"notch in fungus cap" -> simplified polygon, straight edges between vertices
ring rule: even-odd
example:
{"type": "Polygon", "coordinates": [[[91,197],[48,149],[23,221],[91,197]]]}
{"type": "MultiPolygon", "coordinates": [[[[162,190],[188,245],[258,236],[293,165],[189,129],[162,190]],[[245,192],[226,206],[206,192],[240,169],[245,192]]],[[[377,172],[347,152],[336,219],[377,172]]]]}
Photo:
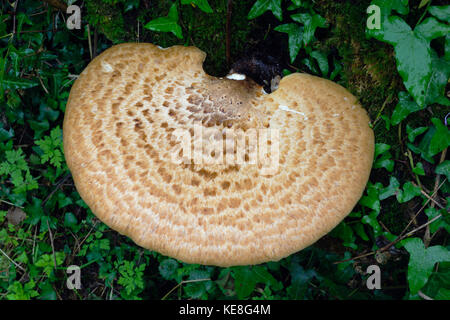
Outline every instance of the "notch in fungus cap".
{"type": "Polygon", "coordinates": [[[264,94],[261,87],[251,80],[220,79],[205,74],[202,67],[206,54],[195,47],[174,46],[163,50],[153,44],[119,44],[107,50],[93,60],[80,75],[72,87],[66,109],[63,129],[65,156],[80,196],[101,220],[115,230],[130,237],[139,245],[186,262],[222,266],[254,264],[281,259],[308,246],[330,231],[350,212],[361,196],[369,177],[374,153],[374,138],[366,112],[346,89],[328,80],[305,74],[294,73],[281,79],[278,89],[270,94],[264,94]]]}

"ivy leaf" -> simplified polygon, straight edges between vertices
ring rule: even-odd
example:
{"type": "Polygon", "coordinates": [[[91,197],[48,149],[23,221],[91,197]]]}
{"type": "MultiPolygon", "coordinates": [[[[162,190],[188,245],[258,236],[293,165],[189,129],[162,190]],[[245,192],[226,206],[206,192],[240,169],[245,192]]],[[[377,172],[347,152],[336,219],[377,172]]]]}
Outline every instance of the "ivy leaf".
{"type": "Polygon", "coordinates": [[[450,75],[450,62],[438,57],[434,50],[431,50],[432,54],[432,73],[426,88],[425,91],[425,101],[426,105],[435,103],[439,103],[450,107],[450,101],[445,95],[445,88],[450,75]]]}
{"type": "Polygon", "coordinates": [[[168,16],[164,17],[160,17],[150,21],[144,27],[149,30],[163,32],[170,32],[180,39],[183,39],[182,30],[178,22],[178,13],[176,3],[173,3],[169,10],[168,16]]]}
{"type": "Polygon", "coordinates": [[[312,51],[310,54],[310,56],[314,58],[317,62],[321,71],[323,76],[325,77],[328,75],[329,69],[328,60],[327,56],[323,53],[318,51],[312,51]]]}
{"type": "Polygon", "coordinates": [[[270,10],[279,21],[282,21],[282,17],[281,0],[257,0],[253,6],[248,14],[248,19],[253,19],[261,15],[265,12],[269,10],[270,10]]]}
{"type": "Polygon", "coordinates": [[[447,6],[430,6],[428,9],[428,13],[429,13],[439,19],[447,22],[450,23],[450,5],[445,5],[447,6]]]}
{"type": "Polygon", "coordinates": [[[435,163],[432,157],[433,155],[430,154],[430,147],[431,141],[436,132],[436,128],[433,126],[429,126],[428,130],[422,139],[417,147],[410,143],[407,143],[408,148],[414,152],[415,153],[420,154],[422,158],[431,163],[435,163]]]}
{"type": "Polygon", "coordinates": [[[384,200],[390,197],[399,193],[400,189],[400,184],[396,178],[392,176],[391,175],[389,185],[381,190],[379,198],[381,199],[379,200],[384,200]]]}
{"type": "Polygon", "coordinates": [[[198,6],[198,8],[207,13],[212,13],[213,11],[209,4],[207,0],[181,0],[181,4],[186,5],[184,4],[189,4],[198,6]]]}
{"type": "Polygon", "coordinates": [[[398,192],[397,195],[397,199],[399,203],[404,203],[409,201],[415,197],[420,195],[421,193],[421,189],[417,186],[416,186],[411,182],[407,182],[403,185],[403,189],[402,192],[398,192]]]}
{"type": "Polygon", "coordinates": [[[300,13],[298,14],[291,15],[291,18],[295,21],[304,24],[304,34],[303,41],[306,47],[314,38],[314,34],[317,28],[326,28],[326,19],[318,14],[314,14],[312,15],[308,13],[300,13]]]}
{"type": "Polygon", "coordinates": [[[424,176],[425,174],[423,166],[421,162],[416,163],[418,164],[411,170],[416,174],[419,175],[424,176]]]}
{"type": "Polygon", "coordinates": [[[373,210],[377,213],[379,213],[381,208],[379,196],[379,192],[381,187],[381,183],[379,183],[373,184],[369,183],[367,189],[367,196],[363,196],[360,200],[359,202],[360,204],[373,210]]]}
{"type": "Polygon", "coordinates": [[[450,160],[445,160],[445,161],[438,165],[435,170],[436,174],[445,175],[448,181],[449,180],[450,182],[450,160]]]}
{"type": "Polygon", "coordinates": [[[237,295],[239,299],[243,299],[249,296],[253,291],[257,283],[263,283],[278,286],[278,282],[276,280],[264,267],[260,266],[255,266],[251,267],[245,266],[247,267],[234,267],[232,273],[235,280],[235,290],[237,295]]]}
{"type": "Polygon", "coordinates": [[[392,172],[394,167],[394,162],[392,159],[392,154],[388,151],[390,148],[390,146],[386,144],[378,143],[376,144],[375,145],[375,149],[374,158],[375,158],[373,166],[375,168],[384,168],[390,172],[392,172]]]}
{"type": "Polygon", "coordinates": [[[421,127],[414,129],[407,124],[406,129],[408,135],[408,139],[411,143],[414,142],[415,138],[423,133],[428,130],[428,127],[421,127]]]}
{"type": "Polygon", "coordinates": [[[431,233],[435,233],[439,228],[443,228],[448,232],[450,233],[450,224],[447,222],[446,215],[448,215],[445,209],[439,210],[433,207],[428,207],[430,208],[425,209],[425,213],[428,217],[429,221],[430,220],[434,218],[440,214],[442,214],[442,217],[438,219],[429,225],[431,233]]]}
{"type": "Polygon", "coordinates": [[[354,234],[353,229],[347,224],[343,221],[338,226],[333,229],[330,235],[333,237],[338,238],[342,240],[344,246],[349,247],[356,250],[357,249],[357,245],[355,243],[356,238],[354,234]]]}
{"type": "Polygon", "coordinates": [[[432,118],[431,121],[434,125],[436,129],[436,131],[433,136],[430,143],[429,148],[429,152],[431,156],[433,156],[442,151],[450,145],[450,133],[448,129],[440,120],[436,118],[432,118]]]}
{"type": "Polygon", "coordinates": [[[368,30],[367,34],[379,40],[393,45],[395,53],[397,66],[398,71],[404,82],[405,86],[418,105],[423,108],[426,104],[426,91],[432,75],[432,65],[430,41],[438,37],[444,36],[450,31],[450,27],[437,21],[435,18],[428,18],[413,30],[410,27],[404,20],[396,16],[390,16],[382,22],[381,29],[376,31],[368,30]]]}
{"type": "Polygon", "coordinates": [[[412,113],[423,109],[423,107],[420,107],[411,97],[407,92],[401,91],[403,92],[399,92],[399,101],[395,108],[391,118],[391,122],[393,126],[398,124],[403,120],[410,114],[412,113]]]}
{"type": "Polygon", "coordinates": [[[305,271],[301,265],[296,264],[292,264],[290,268],[291,278],[291,285],[287,288],[287,292],[290,298],[296,300],[300,299],[304,299],[308,286],[309,281],[316,276],[316,272],[312,269],[305,271]]]}
{"type": "Polygon", "coordinates": [[[425,248],[424,244],[421,239],[418,238],[404,239],[401,243],[410,254],[410,259],[408,265],[408,276],[407,276],[411,294],[416,294],[427,282],[429,277],[432,273],[435,263],[439,262],[450,261],[450,253],[444,246],[436,246],[425,248]]]}
{"type": "Polygon", "coordinates": [[[280,32],[287,33],[288,35],[288,44],[291,63],[293,63],[299,52],[302,45],[302,40],[303,36],[304,28],[295,23],[291,23],[287,24],[284,24],[276,27],[274,30],[280,32]]]}

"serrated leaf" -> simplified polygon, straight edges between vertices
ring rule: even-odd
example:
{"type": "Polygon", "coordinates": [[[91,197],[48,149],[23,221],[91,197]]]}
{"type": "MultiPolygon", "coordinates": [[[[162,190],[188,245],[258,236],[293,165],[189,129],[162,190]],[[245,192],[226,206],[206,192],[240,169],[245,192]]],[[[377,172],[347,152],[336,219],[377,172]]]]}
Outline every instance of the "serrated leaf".
{"type": "Polygon", "coordinates": [[[444,246],[433,246],[426,249],[422,240],[418,238],[404,239],[401,243],[410,254],[410,259],[408,265],[408,274],[407,276],[411,294],[416,294],[427,282],[430,275],[432,274],[434,265],[438,262],[450,261],[450,253],[444,246]]]}
{"type": "Polygon", "coordinates": [[[248,19],[253,19],[257,17],[270,10],[279,21],[282,21],[282,17],[281,0],[257,0],[250,10],[248,14],[248,19]]]}

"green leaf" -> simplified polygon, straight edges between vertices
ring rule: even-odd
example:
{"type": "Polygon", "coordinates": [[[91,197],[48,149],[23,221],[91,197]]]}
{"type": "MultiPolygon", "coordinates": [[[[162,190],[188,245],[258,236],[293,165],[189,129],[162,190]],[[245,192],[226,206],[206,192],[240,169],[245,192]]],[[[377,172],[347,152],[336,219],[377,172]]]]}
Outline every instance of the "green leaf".
{"type": "Polygon", "coordinates": [[[310,54],[310,56],[314,58],[317,62],[322,73],[322,76],[326,77],[328,75],[329,69],[328,60],[327,56],[323,53],[318,51],[312,51],[310,54]]]}
{"type": "Polygon", "coordinates": [[[198,6],[201,10],[207,13],[212,13],[213,11],[209,4],[207,0],[181,0],[181,4],[186,5],[184,4],[189,4],[198,6]]]}
{"type": "Polygon", "coordinates": [[[390,182],[388,186],[382,189],[379,196],[380,200],[384,200],[391,196],[396,195],[401,191],[400,188],[400,184],[396,178],[392,176],[390,178],[390,182]]]}
{"type": "Polygon", "coordinates": [[[375,184],[375,185],[369,182],[367,189],[367,196],[363,196],[360,200],[359,202],[360,204],[373,210],[378,213],[380,213],[379,212],[381,208],[380,201],[379,197],[380,183],[375,184]]]}
{"type": "Polygon", "coordinates": [[[450,5],[445,5],[447,6],[431,6],[428,8],[428,12],[432,15],[439,19],[447,22],[450,23],[450,5]]]}
{"type": "Polygon", "coordinates": [[[304,24],[304,32],[303,41],[306,47],[312,42],[314,38],[314,34],[317,28],[326,28],[326,19],[318,14],[300,13],[298,14],[291,15],[291,18],[295,21],[304,24]]]}
{"type": "Polygon", "coordinates": [[[12,76],[5,76],[1,82],[0,83],[2,90],[9,90],[24,89],[28,89],[34,87],[38,85],[38,82],[33,80],[17,78],[12,76]]]}
{"type": "Polygon", "coordinates": [[[435,170],[436,174],[445,175],[448,181],[450,181],[450,160],[446,160],[442,162],[442,163],[437,166],[435,170]]]}
{"type": "Polygon", "coordinates": [[[427,161],[431,163],[435,163],[432,157],[433,156],[430,152],[430,147],[431,141],[436,132],[436,128],[433,126],[429,126],[428,130],[422,139],[417,147],[411,144],[412,143],[407,143],[408,148],[414,152],[414,153],[421,154],[421,157],[427,161]]]}
{"type": "Polygon", "coordinates": [[[332,237],[339,238],[343,241],[343,245],[350,248],[357,249],[357,245],[355,243],[356,238],[354,234],[353,230],[348,224],[343,221],[335,228],[334,228],[330,234],[332,237]]]}
{"type": "Polygon", "coordinates": [[[428,127],[421,127],[414,129],[407,124],[406,128],[408,136],[408,139],[410,142],[414,142],[415,138],[423,133],[428,130],[428,127]]]}
{"type": "Polygon", "coordinates": [[[442,288],[440,288],[436,296],[435,295],[435,300],[450,300],[450,289],[442,288]]]}
{"type": "Polygon", "coordinates": [[[390,152],[387,151],[390,149],[390,146],[386,144],[380,143],[376,143],[375,146],[374,161],[373,168],[384,168],[390,172],[392,172],[394,167],[394,161],[392,160],[392,156],[390,152]]]}
{"type": "Polygon", "coordinates": [[[178,13],[176,3],[173,3],[169,11],[168,16],[164,17],[160,17],[150,21],[144,27],[149,30],[163,32],[170,32],[180,39],[183,39],[182,30],[178,23],[178,13]]]}
{"type": "Polygon", "coordinates": [[[257,283],[264,283],[268,285],[272,285],[277,286],[278,282],[273,277],[264,267],[260,266],[247,266],[243,267],[234,267],[232,271],[233,276],[235,280],[235,290],[237,295],[239,299],[243,299],[249,296],[253,291],[257,283]]]}
{"type": "Polygon", "coordinates": [[[419,175],[424,176],[425,174],[423,166],[421,162],[416,163],[418,164],[411,170],[416,174],[419,175]]]}
{"type": "Polygon", "coordinates": [[[288,24],[284,24],[276,27],[274,30],[280,32],[287,33],[288,35],[288,44],[291,63],[293,63],[299,52],[302,45],[303,30],[304,28],[295,23],[290,23],[288,24]]]}
{"type": "Polygon", "coordinates": [[[408,274],[407,276],[411,294],[416,294],[427,282],[430,275],[432,274],[434,265],[438,262],[450,261],[450,253],[444,246],[434,246],[426,249],[421,239],[418,238],[404,239],[401,243],[410,254],[410,259],[408,265],[408,274]]]}
{"type": "Polygon", "coordinates": [[[434,218],[440,214],[442,214],[442,217],[438,219],[429,225],[431,233],[435,233],[439,228],[443,228],[448,232],[450,233],[450,225],[446,220],[445,218],[447,213],[445,209],[439,210],[433,207],[429,207],[424,211],[428,218],[430,220],[434,218]]]}
{"type": "Polygon", "coordinates": [[[64,226],[71,228],[77,225],[78,222],[77,219],[74,214],[70,212],[66,212],[65,215],[64,222],[64,226]]]}
{"type": "Polygon", "coordinates": [[[391,118],[391,122],[393,126],[398,124],[403,120],[410,114],[423,109],[423,107],[420,107],[411,97],[407,92],[401,91],[403,92],[399,92],[399,101],[395,108],[391,118]]]}
{"type": "Polygon", "coordinates": [[[176,271],[178,268],[178,263],[176,260],[172,259],[169,258],[162,261],[159,266],[159,271],[162,277],[167,280],[173,280],[176,275],[176,271]]]}
{"type": "Polygon", "coordinates": [[[411,182],[407,182],[403,185],[403,189],[402,192],[398,192],[397,195],[397,199],[400,203],[404,203],[409,201],[415,197],[420,195],[421,193],[421,189],[417,186],[416,186],[411,182]]]}
{"type": "Polygon", "coordinates": [[[450,107],[450,101],[445,95],[445,88],[450,75],[450,62],[443,58],[439,58],[435,52],[431,49],[432,55],[432,73],[426,88],[425,91],[425,102],[427,105],[435,103],[439,103],[450,107]]]}
{"type": "Polygon", "coordinates": [[[448,129],[440,120],[436,118],[432,118],[431,121],[434,125],[436,129],[436,131],[433,136],[430,143],[429,150],[430,155],[433,156],[447,148],[450,144],[450,133],[448,129]]]}
{"type": "Polygon", "coordinates": [[[281,0],[257,0],[250,10],[248,14],[248,19],[253,19],[261,15],[265,12],[269,10],[271,11],[278,20],[282,21],[282,17],[281,0]]]}
{"type": "Polygon", "coordinates": [[[302,266],[297,264],[293,264],[290,268],[291,278],[291,285],[286,289],[290,299],[296,300],[305,298],[305,294],[307,290],[309,281],[316,276],[316,272],[313,270],[309,270],[305,271],[302,266]]]}
{"type": "Polygon", "coordinates": [[[428,18],[413,31],[404,20],[396,16],[391,16],[382,20],[381,30],[368,30],[367,34],[381,41],[386,42],[394,46],[397,68],[401,76],[408,91],[420,107],[426,107],[426,93],[432,74],[432,64],[430,42],[434,38],[443,36],[450,31],[450,27],[437,21],[435,18],[428,18]]]}

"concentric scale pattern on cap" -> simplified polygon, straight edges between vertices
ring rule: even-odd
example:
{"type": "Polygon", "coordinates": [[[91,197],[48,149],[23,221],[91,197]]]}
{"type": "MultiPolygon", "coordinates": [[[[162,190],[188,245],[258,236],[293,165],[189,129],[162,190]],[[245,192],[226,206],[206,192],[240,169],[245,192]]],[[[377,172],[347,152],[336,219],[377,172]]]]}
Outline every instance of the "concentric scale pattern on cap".
{"type": "Polygon", "coordinates": [[[165,49],[149,44],[121,44],[107,50],[92,61],[74,83],[67,105],[64,122],[64,146],[66,159],[81,197],[98,217],[111,228],[132,238],[138,245],[187,262],[224,266],[253,264],[280,259],[308,246],[333,229],[353,208],[361,196],[368,179],[373,159],[374,138],[366,112],[346,89],[330,81],[305,74],[292,74],[283,78],[277,90],[270,94],[264,94],[261,87],[252,82],[216,78],[205,74],[201,67],[206,55],[198,48],[177,46],[165,49]],[[255,128],[279,129],[279,166],[277,172],[262,176],[259,164],[175,164],[170,158],[176,144],[172,133],[179,128],[193,131],[193,126],[200,123],[206,130],[237,128],[244,130],[255,128]]]}

